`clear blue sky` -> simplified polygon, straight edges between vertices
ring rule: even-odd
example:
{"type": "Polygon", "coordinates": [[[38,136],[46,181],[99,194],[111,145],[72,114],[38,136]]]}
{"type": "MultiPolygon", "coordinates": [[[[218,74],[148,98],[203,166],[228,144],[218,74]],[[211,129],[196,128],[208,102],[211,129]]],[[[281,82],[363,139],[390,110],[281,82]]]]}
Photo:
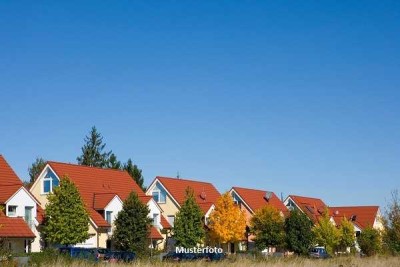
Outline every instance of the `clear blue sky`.
{"type": "Polygon", "coordinates": [[[329,205],[375,204],[384,205],[391,191],[400,187],[400,1],[253,1],[147,1],[39,1],[1,1],[0,10],[0,150],[21,178],[26,179],[28,167],[38,155],[49,160],[75,163],[85,136],[94,124],[103,135],[108,147],[124,162],[130,157],[143,169],[146,185],[157,175],[176,176],[178,170],[183,177],[213,182],[220,191],[228,190],[232,185],[270,190],[282,195],[295,194],[320,197],[329,205]]]}

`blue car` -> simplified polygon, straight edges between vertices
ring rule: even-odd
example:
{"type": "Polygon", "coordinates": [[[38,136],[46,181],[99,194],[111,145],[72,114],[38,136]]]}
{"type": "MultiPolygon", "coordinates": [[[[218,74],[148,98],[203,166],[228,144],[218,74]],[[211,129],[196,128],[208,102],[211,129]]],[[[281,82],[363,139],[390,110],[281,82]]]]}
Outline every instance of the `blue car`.
{"type": "Polygon", "coordinates": [[[96,249],[85,248],[77,247],[61,247],[63,248],[59,248],[59,250],[60,254],[67,255],[71,257],[72,258],[83,259],[93,261],[98,261],[98,254],[96,250],[96,249]]]}
{"type": "Polygon", "coordinates": [[[323,247],[315,247],[310,250],[309,255],[312,258],[325,259],[330,257],[325,248],[323,247]]]}

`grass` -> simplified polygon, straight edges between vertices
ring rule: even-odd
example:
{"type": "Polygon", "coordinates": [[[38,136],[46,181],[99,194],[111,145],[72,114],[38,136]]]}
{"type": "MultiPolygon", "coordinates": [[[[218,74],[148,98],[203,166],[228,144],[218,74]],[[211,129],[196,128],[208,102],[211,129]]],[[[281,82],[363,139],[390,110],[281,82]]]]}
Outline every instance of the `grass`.
{"type": "Polygon", "coordinates": [[[124,266],[147,267],[158,267],[189,266],[193,267],[212,266],[220,267],[224,266],[235,267],[240,267],[244,266],[249,267],[267,266],[272,267],[332,267],[363,267],[367,266],[380,267],[400,267],[400,257],[395,257],[378,256],[374,257],[363,258],[355,257],[340,257],[324,260],[301,258],[282,258],[260,259],[229,259],[219,262],[206,262],[202,261],[174,263],[175,262],[164,262],[136,261],[130,264],[114,264],[104,263],[96,264],[80,261],[75,261],[71,263],[67,263],[62,260],[60,260],[54,263],[42,265],[42,266],[48,267],[64,266],[77,267],[108,266],[124,267],[124,266]]]}

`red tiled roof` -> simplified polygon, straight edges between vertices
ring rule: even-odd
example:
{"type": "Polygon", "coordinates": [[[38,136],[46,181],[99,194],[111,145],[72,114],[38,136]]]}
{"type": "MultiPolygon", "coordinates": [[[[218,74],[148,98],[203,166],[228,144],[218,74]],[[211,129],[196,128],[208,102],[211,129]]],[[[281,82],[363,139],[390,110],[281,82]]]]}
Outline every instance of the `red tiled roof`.
{"type": "Polygon", "coordinates": [[[19,189],[23,187],[24,186],[17,184],[13,184],[15,185],[0,185],[0,204],[4,204],[8,199],[16,193],[19,189]]]}
{"type": "Polygon", "coordinates": [[[7,185],[18,185],[22,186],[23,184],[22,182],[10,166],[2,155],[0,155],[0,185],[1,187],[7,185]]]}
{"type": "Polygon", "coordinates": [[[0,237],[3,238],[35,238],[35,235],[31,230],[24,220],[20,217],[6,217],[4,213],[0,212],[0,237]]]}
{"type": "Polygon", "coordinates": [[[168,229],[172,228],[170,224],[164,216],[162,214],[161,219],[161,224],[163,228],[167,228],[168,229]]]}
{"type": "Polygon", "coordinates": [[[337,224],[340,225],[341,221],[344,217],[356,224],[359,228],[363,229],[368,226],[373,226],[380,206],[345,206],[343,207],[329,207],[330,211],[337,224]]]}
{"type": "MultiPolygon", "coordinates": [[[[98,227],[108,227],[109,225],[105,220],[94,208],[95,198],[95,194],[118,195],[123,202],[133,190],[141,197],[146,196],[142,190],[126,171],[93,167],[49,161],[48,163],[50,166],[56,173],[58,177],[68,176],[72,182],[76,185],[92,219],[98,227]]],[[[112,200],[109,197],[104,201],[97,200],[101,203],[97,207],[103,205],[108,199],[112,200]]]]}
{"type": "Polygon", "coordinates": [[[36,218],[39,224],[42,224],[44,222],[44,218],[45,214],[43,209],[39,206],[41,205],[36,205],[37,209],[37,216],[36,218]]]}
{"type": "Polygon", "coordinates": [[[157,176],[156,179],[158,179],[160,182],[178,203],[180,205],[184,204],[186,189],[187,187],[191,187],[194,191],[194,195],[198,204],[205,214],[210,208],[217,200],[220,196],[220,194],[212,183],[191,180],[157,176]]]}
{"type": "Polygon", "coordinates": [[[152,226],[150,230],[149,238],[154,239],[163,239],[163,238],[159,231],[156,227],[152,226]]]}
{"type": "Polygon", "coordinates": [[[302,211],[314,222],[317,222],[322,215],[325,210],[325,208],[329,208],[328,207],[321,199],[317,198],[306,197],[302,196],[290,195],[289,196],[302,211]]]}
{"type": "Polygon", "coordinates": [[[23,186],[22,182],[2,155],[0,155],[0,204],[4,204],[7,200],[23,186]]]}
{"type": "Polygon", "coordinates": [[[251,209],[254,213],[257,209],[259,209],[265,206],[272,206],[279,210],[280,211],[285,215],[287,215],[288,211],[286,207],[276,195],[275,193],[271,192],[271,196],[269,200],[268,201],[265,197],[267,191],[261,190],[252,189],[236,187],[232,187],[236,192],[251,209]]]}
{"type": "Polygon", "coordinates": [[[115,193],[95,193],[94,196],[93,208],[97,210],[104,210],[105,208],[116,195],[115,193]]]}

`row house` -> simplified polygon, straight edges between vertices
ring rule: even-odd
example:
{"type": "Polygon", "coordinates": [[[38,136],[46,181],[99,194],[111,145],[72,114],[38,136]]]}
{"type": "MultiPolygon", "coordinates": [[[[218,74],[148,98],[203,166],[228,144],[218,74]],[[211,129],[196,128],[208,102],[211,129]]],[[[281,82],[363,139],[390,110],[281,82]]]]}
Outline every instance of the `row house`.
{"type": "MultiPolygon", "coordinates": [[[[254,248],[254,242],[253,240],[255,236],[251,235],[249,232],[250,223],[251,219],[257,210],[262,208],[266,206],[270,206],[276,208],[280,212],[282,217],[287,216],[288,214],[288,210],[282,202],[276,195],[274,192],[270,191],[254,189],[238,187],[234,187],[229,191],[234,201],[240,208],[244,213],[246,217],[246,236],[244,241],[239,243],[237,249],[242,250],[250,250],[254,248]]],[[[271,253],[275,251],[275,248],[268,248],[268,252],[271,253]]],[[[233,245],[232,243],[230,247],[230,252],[234,252],[233,245]]]]}
{"type": "Polygon", "coordinates": [[[0,244],[14,252],[20,253],[23,252],[36,252],[40,251],[40,236],[38,228],[43,219],[43,211],[40,207],[39,203],[29,192],[24,186],[22,182],[10,166],[2,155],[0,155],[0,244]]]}
{"type": "Polygon", "coordinates": [[[112,237],[114,222],[118,213],[122,210],[123,202],[128,196],[133,191],[137,193],[140,200],[148,206],[150,210],[149,216],[153,221],[153,225],[149,236],[153,248],[160,249],[163,247],[163,237],[161,234],[162,229],[171,227],[162,214],[162,210],[159,206],[152,198],[147,196],[126,171],[99,168],[58,162],[49,161],[43,169],[29,190],[35,198],[39,200],[41,208],[44,210],[48,201],[48,195],[59,185],[61,177],[68,177],[76,186],[82,198],[90,217],[89,230],[90,237],[85,242],[75,245],[81,247],[96,247],[113,248],[112,237]]]}
{"type": "MultiPolygon", "coordinates": [[[[203,214],[203,221],[206,226],[207,222],[207,219],[213,210],[216,202],[220,195],[220,194],[213,184],[206,182],[185,179],[166,177],[157,176],[152,182],[145,193],[155,200],[164,212],[164,214],[170,224],[173,228],[176,215],[185,201],[187,188],[191,188],[193,190],[195,199],[203,214]]],[[[172,249],[174,245],[174,240],[165,236],[168,241],[168,249],[172,249]]]]}

